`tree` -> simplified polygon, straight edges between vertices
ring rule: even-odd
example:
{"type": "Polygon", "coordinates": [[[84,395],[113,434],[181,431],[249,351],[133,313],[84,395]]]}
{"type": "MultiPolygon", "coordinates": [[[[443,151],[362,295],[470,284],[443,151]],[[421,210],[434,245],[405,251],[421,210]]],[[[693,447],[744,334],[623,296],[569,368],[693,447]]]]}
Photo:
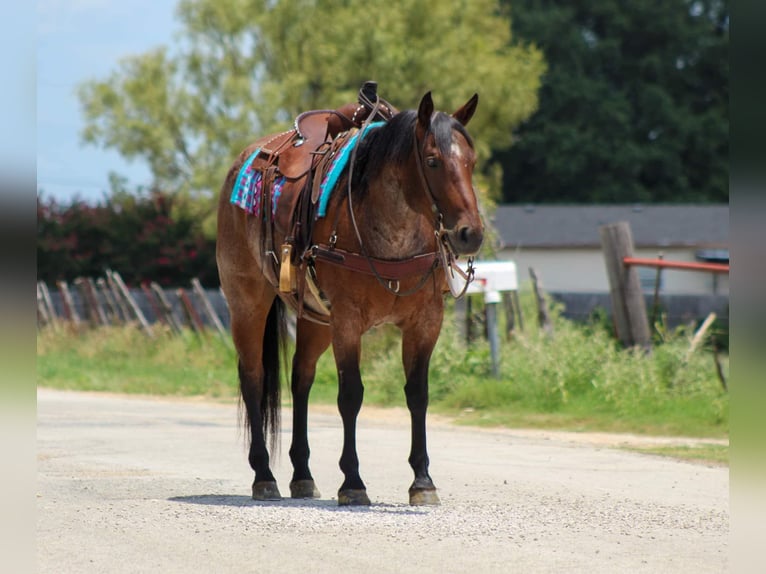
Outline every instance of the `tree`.
{"type": "Polygon", "coordinates": [[[728,59],[729,17],[728,0],[578,0],[512,0],[514,36],[538,44],[545,54],[549,68],[543,80],[538,111],[516,129],[513,147],[495,152],[493,160],[504,165],[503,196],[505,202],[728,202],[728,59]]]}
{"type": "Polygon", "coordinates": [[[439,109],[454,110],[476,90],[482,99],[472,127],[481,159],[489,156],[490,146],[498,150],[510,144],[512,128],[536,109],[540,75],[545,71],[541,53],[533,46],[513,44],[508,14],[494,0],[403,0],[397,4],[376,0],[181,0],[177,12],[182,28],[179,45],[172,51],[164,47],[123,61],[107,79],[84,83],[79,94],[85,117],[84,141],[115,149],[126,157],[147,160],[157,186],[189,196],[210,198],[217,191],[234,156],[258,135],[286,128],[301,110],[334,107],[353,99],[364,80],[378,80],[381,95],[401,108],[414,107],[425,91],[432,90],[439,109]]]}
{"type": "Polygon", "coordinates": [[[37,263],[38,279],[45,281],[65,280],[70,281],[78,277],[100,277],[109,268],[119,271],[127,283],[135,285],[142,281],[156,281],[164,285],[184,285],[196,276],[205,285],[216,285],[218,281],[214,241],[203,236],[198,221],[189,217],[172,216],[174,198],[155,191],[136,194],[116,191],[95,206],[76,199],[65,205],[37,196],[37,263]]]}

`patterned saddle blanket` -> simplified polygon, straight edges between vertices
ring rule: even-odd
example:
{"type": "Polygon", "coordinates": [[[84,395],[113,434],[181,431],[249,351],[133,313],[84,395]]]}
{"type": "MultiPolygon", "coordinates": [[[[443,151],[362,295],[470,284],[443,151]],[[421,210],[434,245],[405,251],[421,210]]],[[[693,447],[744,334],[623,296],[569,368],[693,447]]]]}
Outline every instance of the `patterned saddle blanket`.
{"type": "MultiPolygon", "coordinates": [[[[240,168],[232,190],[230,202],[254,216],[260,216],[263,194],[264,174],[261,163],[256,161],[263,152],[263,148],[257,148],[248,157],[240,168]]],[[[359,139],[365,137],[369,131],[382,126],[385,122],[375,122],[370,124],[361,132],[356,130],[335,153],[331,161],[325,165],[324,173],[314,175],[321,178],[317,203],[316,217],[321,218],[325,216],[331,195],[340,177],[347,166],[353,149],[359,139]]],[[[275,176],[271,189],[272,220],[276,220],[278,206],[284,203],[279,201],[288,180],[285,175],[275,176]]]]}

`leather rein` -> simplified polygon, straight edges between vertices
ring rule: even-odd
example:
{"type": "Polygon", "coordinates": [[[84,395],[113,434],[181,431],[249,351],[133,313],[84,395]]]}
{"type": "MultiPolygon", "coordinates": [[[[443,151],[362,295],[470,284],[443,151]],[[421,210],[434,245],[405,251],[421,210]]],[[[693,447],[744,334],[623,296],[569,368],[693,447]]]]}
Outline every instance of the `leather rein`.
{"type": "MultiPolygon", "coordinates": [[[[422,145],[418,142],[416,130],[412,132],[417,153],[416,162],[421,183],[431,202],[431,208],[435,216],[434,230],[438,251],[425,253],[400,260],[385,260],[372,257],[367,252],[355,218],[352,201],[352,180],[357,150],[361,141],[361,135],[356,141],[350,157],[347,191],[349,216],[362,254],[351,253],[336,247],[339,211],[335,221],[328,245],[317,244],[310,247],[310,257],[352,270],[373,275],[382,287],[392,294],[401,297],[411,295],[417,292],[424,286],[439,264],[443,266],[450,291],[455,299],[463,296],[474,277],[473,257],[468,258],[467,271],[463,271],[456,261],[456,257],[448,244],[447,233],[443,226],[443,219],[424,169],[424,150],[430,127],[424,135],[422,145]],[[400,291],[400,280],[421,274],[421,278],[414,287],[405,291],[400,291]],[[464,282],[461,289],[459,281],[464,282]]],[[[378,114],[380,101],[377,97],[371,111],[360,128],[360,135],[378,114]]]]}

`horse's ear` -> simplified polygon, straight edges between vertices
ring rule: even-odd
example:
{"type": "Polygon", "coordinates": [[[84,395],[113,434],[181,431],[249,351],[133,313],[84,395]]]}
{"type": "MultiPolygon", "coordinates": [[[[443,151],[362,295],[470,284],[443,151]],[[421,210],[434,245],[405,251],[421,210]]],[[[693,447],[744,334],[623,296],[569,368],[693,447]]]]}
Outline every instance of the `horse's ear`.
{"type": "Polygon", "coordinates": [[[451,115],[464,126],[470,121],[474,114],[478,103],[478,95],[476,92],[462,107],[451,115]]]}
{"type": "Polygon", "coordinates": [[[423,97],[420,103],[418,111],[418,121],[425,129],[429,128],[434,109],[434,105],[432,99],[431,93],[429,90],[423,97]]]}

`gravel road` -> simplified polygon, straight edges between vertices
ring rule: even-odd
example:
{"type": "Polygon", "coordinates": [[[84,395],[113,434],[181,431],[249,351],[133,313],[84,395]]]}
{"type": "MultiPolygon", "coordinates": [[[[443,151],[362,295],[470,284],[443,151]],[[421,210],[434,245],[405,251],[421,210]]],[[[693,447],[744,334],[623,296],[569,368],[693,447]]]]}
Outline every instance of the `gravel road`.
{"type": "MultiPolygon", "coordinates": [[[[362,471],[373,506],[366,508],[339,508],[334,497],[343,479],[337,464],[341,448],[340,418],[330,407],[312,408],[309,421],[313,471],[322,499],[256,503],[249,498],[251,479],[235,405],[192,400],[140,398],[39,389],[38,394],[37,571],[56,574],[81,573],[377,573],[634,572],[726,572],[729,568],[729,470],[611,449],[626,437],[462,428],[433,417],[428,429],[431,470],[443,504],[437,508],[414,508],[407,505],[411,471],[406,461],[409,450],[409,425],[406,410],[362,409],[357,437],[362,471]]],[[[274,470],[283,494],[289,493],[289,413],[284,413],[283,450],[274,470]]]]}

